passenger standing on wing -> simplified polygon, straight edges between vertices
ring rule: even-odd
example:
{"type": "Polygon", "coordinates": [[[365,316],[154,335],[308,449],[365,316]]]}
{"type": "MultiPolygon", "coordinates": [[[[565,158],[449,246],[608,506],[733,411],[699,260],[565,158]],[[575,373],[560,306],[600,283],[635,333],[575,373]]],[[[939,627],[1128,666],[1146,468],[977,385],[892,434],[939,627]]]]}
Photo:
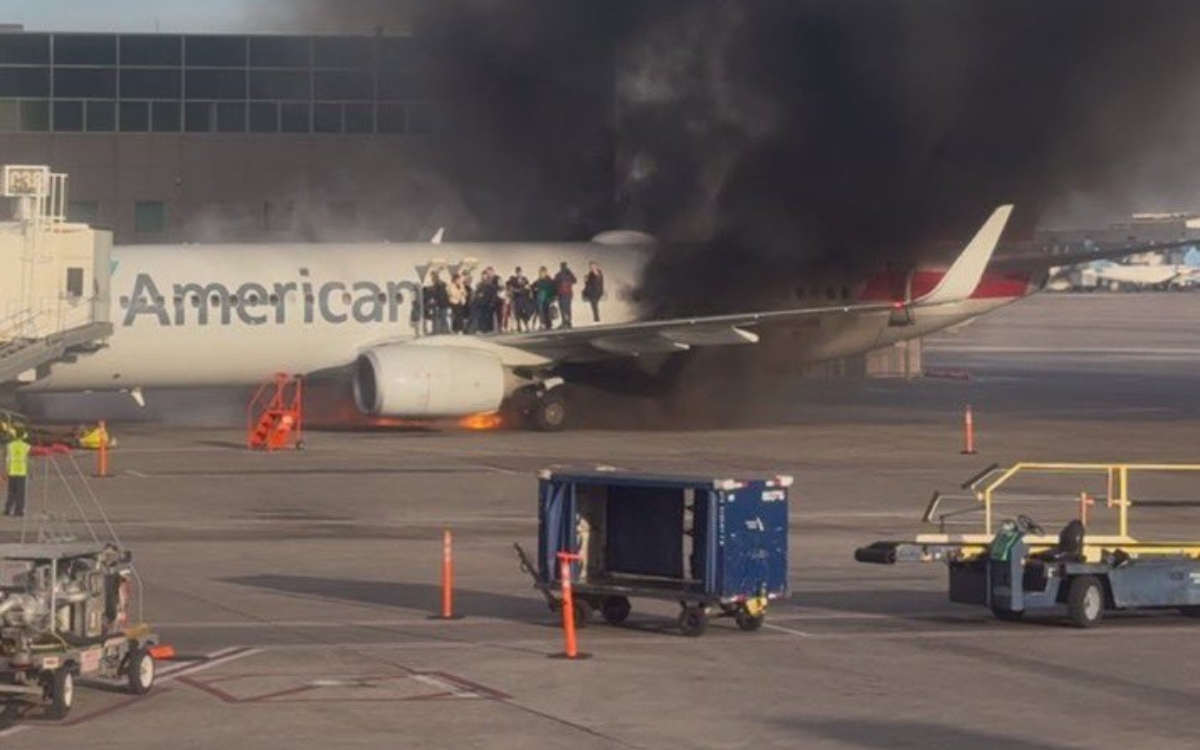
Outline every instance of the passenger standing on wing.
{"type": "Polygon", "coordinates": [[[494,272],[492,278],[492,290],[490,299],[492,307],[491,311],[493,324],[492,329],[493,332],[504,332],[507,314],[507,309],[502,281],[498,272],[494,272]]]}
{"type": "Polygon", "coordinates": [[[528,330],[533,308],[529,281],[523,274],[520,267],[517,267],[506,283],[510,302],[512,316],[516,322],[516,330],[521,331],[528,330]]]}
{"type": "Polygon", "coordinates": [[[600,323],[599,302],[604,297],[604,280],[603,271],[593,259],[589,264],[589,270],[585,278],[584,287],[582,295],[590,304],[593,315],[593,322],[600,323]]]}
{"type": "Polygon", "coordinates": [[[556,293],[556,286],[554,280],[550,277],[546,266],[541,266],[539,270],[537,279],[532,286],[537,312],[543,329],[548,331],[551,327],[551,316],[550,309],[556,293]]]}
{"type": "Polygon", "coordinates": [[[447,294],[451,315],[451,332],[458,334],[463,332],[465,324],[467,294],[462,274],[454,272],[447,290],[447,294]]]}
{"type": "Polygon", "coordinates": [[[577,282],[577,278],[569,268],[566,261],[561,261],[559,270],[554,279],[556,287],[558,304],[561,317],[560,328],[572,328],[572,316],[571,305],[573,298],[573,287],[577,282]]]}
{"type": "Polygon", "coordinates": [[[26,482],[28,471],[28,457],[30,450],[30,444],[26,441],[24,433],[19,427],[11,430],[11,436],[5,447],[5,465],[4,474],[8,484],[4,515],[22,517],[25,513],[26,482]]]}
{"type": "Polygon", "coordinates": [[[440,278],[439,273],[435,272],[431,275],[431,282],[430,286],[432,299],[431,309],[432,323],[432,333],[436,335],[449,333],[449,322],[450,306],[447,285],[440,278]]]}

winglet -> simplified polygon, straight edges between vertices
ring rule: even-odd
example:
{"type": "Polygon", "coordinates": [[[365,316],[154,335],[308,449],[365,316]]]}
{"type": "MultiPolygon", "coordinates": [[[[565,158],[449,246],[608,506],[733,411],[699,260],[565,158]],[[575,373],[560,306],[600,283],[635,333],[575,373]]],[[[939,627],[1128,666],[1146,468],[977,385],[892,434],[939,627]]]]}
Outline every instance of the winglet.
{"type": "Polygon", "coordinates": [[[975,236],[932,291],[915,301],[916,304],[927,305],[958,302],[970,297],[978,285],[989,262],[1014,206],[1010,204],[997,207],[975,236]]]}
{"type": "Polygon", "coordinates": [[[433,236],[430,242],[435,245],[441,244],[444,236],[445,231],[445,227],[440,227],[433,236]]]}

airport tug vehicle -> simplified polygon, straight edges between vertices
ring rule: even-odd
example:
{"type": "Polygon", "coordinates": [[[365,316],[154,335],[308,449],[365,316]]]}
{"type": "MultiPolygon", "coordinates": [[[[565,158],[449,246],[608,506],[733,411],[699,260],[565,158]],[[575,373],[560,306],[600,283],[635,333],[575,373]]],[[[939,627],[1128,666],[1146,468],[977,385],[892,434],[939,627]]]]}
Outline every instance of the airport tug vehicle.
{"type": "Polygon", "coordinates": [[[702,636],[711,617],[731,617],[744,632],[761,628],[771,602],[787,596],[788,528],[788,498],[791,476],[732,478],[638,473],[602,468],[582,471],[546,470],[539,474],[539,535],[536,561],[515,543],[522,570],[530,574],[552,611],[562,611],[560,552],[576,555],[571,567],[575,624],[584,627],[597,609],[609,624],[622,624],[631,613],[631,598],[646,598],[680,602],[678,625],[685,636],[702,636]]]}
{"type": "MultiPolygon", "coordinates": [[[[949,568],[949,598],[952,602],[986,606],[1001,620],[1018,620],[1028,612],[1063,610],[1072,624],[1083,629],[1100,623],[1107,611],[1133,609],[1175,609],[1187,616],[1200,618],[1200,543],[1146,542],[1129,536],[1129,477],[1134,472],[1198,471],[1199,465],[1018,464],[1008,468],[992,467],[963,485],[973,490],[984,514],[984,534],[945,534],[946,521],[969,514],[970,508],[941,511],[944,498],[936,494],[926,510],[925,521],[939,524],[942,533],[920,535],[913,541],[881,541],[855,551],[855,558],[862,563],[885,563],[943,561],[949,568]],[[992,534],[993,508],[1002,501],[997,490],[1018,474],[1091,472],[1098,470],[1107,472],[1109,492],[1104,506],[1116,510],[1117,535],[1091,535],[1080,517],[1069,520],[1055,538],[1026,514],[1002,522],[992,534]]],[[[1097,499],[1082,495],[1078,503],[1081,517],[1097,499]]],[[[1192,503],[1166,503],[1183,506],[1192,503]]]]}
{"type": "Polygon", "coordinates": [[[129,621],[138,582],[130,553],[114,544],[71,542],[0,544],[0,701],[0,727],[12,724],[29,706],[44,704],[49,718],[64,719],[74,704],[76,679],[81,677],[124,682],[131,694],[144,695],[153,687],[156,674],[154,650],[159,638],[147,625],[129,621]]]}

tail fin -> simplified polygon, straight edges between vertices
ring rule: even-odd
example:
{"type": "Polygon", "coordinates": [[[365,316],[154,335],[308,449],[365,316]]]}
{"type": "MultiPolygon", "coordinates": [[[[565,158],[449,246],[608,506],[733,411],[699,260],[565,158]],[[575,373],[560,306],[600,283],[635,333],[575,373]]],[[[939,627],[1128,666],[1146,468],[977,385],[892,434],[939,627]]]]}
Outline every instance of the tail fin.
{"type": "Polygon", "coordinates": [[[1000,237],[1013,209],[1012,204],[998,206],[932,291],[915,301],[914,304],[928,305],[958,302],[970,297],[978,285],[997,245],[1000,237]]]}

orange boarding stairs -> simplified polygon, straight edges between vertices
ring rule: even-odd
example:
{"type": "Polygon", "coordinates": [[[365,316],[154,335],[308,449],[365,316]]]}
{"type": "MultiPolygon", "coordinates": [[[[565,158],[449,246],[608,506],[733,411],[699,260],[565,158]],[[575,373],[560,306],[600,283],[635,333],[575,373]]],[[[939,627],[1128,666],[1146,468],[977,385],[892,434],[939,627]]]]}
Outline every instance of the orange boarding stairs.
{"type": "Polygon", "coordinates": [[[303,386],[301,377],[278,373],[271,380],[261,385],[247,406],[247,448],[272,451],[288,447],[301,450],[305,447],[302,437],[303,409],[302,404],[303,386]]]}

